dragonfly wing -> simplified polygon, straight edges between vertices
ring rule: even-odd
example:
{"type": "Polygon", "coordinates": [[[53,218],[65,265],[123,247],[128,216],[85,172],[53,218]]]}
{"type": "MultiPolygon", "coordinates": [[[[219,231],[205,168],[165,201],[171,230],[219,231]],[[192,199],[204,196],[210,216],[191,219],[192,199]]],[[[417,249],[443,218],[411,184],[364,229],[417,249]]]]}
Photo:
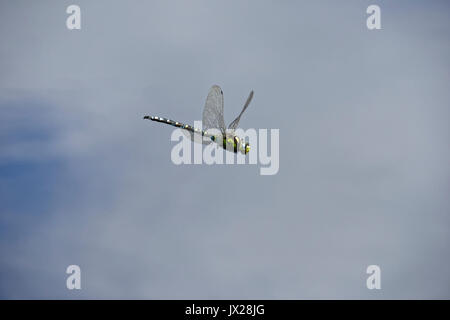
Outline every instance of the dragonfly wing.
{"type": "Polygon", "coordinates": [[[210,90],[206,100],[205,107],[203,113],[203,119],[202,124],[204,132],[205,131],[212,128],[220,130],[223,134],[225,132],[224,113],[223,112],[224,104],[223,93],[220,87],[215,84],[210,90]]]}
{"type": "Polygon", "coordinates": [[[228,128],[232,130],[235,130],[237,127],[239,123],[241,117],[244,112],[247,108],[251,101],[253,97],[253,91],[251,91],[244,106],[242,110],[236,119],[232,122],[230,124],[228,128]]]}
{"type": "Polygon", "coordinates": [[[187,137],[192,141],[198,143],[202,143],[200,144],[206,145],[210,144],[212,141],[210,137],[202,136],[203,135],[199,132],[200,133],[196,133],[186,130],[182,130],[183,134],[187,137]]]}

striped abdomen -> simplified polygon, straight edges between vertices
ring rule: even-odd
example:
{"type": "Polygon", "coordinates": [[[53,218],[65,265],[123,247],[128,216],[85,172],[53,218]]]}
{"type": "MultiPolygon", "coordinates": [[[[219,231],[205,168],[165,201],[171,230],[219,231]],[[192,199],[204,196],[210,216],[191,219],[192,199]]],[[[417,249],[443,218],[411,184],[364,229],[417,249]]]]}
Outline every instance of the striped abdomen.
{"type": "Polygon", "coordinates": [[[150,120],[159,122],[167,124],[190,131],[190,132],[199,133],[201,132],[201,130],[185,124],[171,120],[166,118],[150,116],[144,116],[144,119],[148,119],[150,120]]]}

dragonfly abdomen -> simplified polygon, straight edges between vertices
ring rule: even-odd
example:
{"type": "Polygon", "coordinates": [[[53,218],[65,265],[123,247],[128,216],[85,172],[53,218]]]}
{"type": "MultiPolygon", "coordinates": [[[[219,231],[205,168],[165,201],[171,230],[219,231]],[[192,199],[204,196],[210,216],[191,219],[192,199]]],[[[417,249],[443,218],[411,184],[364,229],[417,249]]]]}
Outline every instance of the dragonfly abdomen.
{"type": "Polygon", "coordinates": [[[158,122],[163,123],[176,127],[196,133],[200,133],[201,131],[202,130],[198,129],[186,124],[161,117],[149,116],[144,116],[144,119],[148,119],[153,121],[157,121],[158,122]]]}

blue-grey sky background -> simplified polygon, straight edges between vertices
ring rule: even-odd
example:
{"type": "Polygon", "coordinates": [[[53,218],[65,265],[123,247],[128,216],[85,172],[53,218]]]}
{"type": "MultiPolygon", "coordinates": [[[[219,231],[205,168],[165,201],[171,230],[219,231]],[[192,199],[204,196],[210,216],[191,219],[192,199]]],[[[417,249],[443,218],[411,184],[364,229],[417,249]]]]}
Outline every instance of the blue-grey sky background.
{"type": "Polygon", "coordinates": [[[50,298],[155,298],[373,299],[450,298],[450,199],[449,141],[450,97],[450,35],[449,2],[445,1],[0,1],[0,298],[50,298]],[[207,92],[214,83],[224,90],[226,123],[236,116],[251,89],[256,93],[240,124],[244,128],[280,128],[280,170],[276,176],[261,176],[257,165],[174,165],[170,159],[172,127],[142,120],[144,113],[192,123],[200,119],[207,92]],[[73,263],[81,266],[82,290],[66,290],[66,268],[73,263]],[[66,29],[66,7],[77,3],[81,8],[82,30],[66,29]],[[371,3],[381,6],[382,30],[368,31],[366,9],[371,3]],[[366,289],[366,267],[372,264],[381,266],[381,290],[366,289]]]}

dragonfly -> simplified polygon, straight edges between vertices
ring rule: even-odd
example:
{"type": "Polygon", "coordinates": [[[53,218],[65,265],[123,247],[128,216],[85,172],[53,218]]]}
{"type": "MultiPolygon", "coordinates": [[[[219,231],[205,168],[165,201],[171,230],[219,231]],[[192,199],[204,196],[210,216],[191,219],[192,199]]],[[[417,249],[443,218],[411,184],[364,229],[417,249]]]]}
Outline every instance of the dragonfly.
{"type": "Polygon", "coordinates": [[[205,145],[212,143],[216,143],[220,147],[226,150],[236,153],[248,154],[250,150],[250,144],[235,134],[235,129],[237,128],[242,115],[249,105],[255,92],[251,91],[240,114],[234,119],[226,130],[224,119],[224,103],[223,92],[219,86],[213,85],[208,94],[202,116],[202,129],[192,127],[193,126],[161,117],[146,115],[142,118],[170,125],[182,129],[183,133],[193,141],[205,145]]]}

